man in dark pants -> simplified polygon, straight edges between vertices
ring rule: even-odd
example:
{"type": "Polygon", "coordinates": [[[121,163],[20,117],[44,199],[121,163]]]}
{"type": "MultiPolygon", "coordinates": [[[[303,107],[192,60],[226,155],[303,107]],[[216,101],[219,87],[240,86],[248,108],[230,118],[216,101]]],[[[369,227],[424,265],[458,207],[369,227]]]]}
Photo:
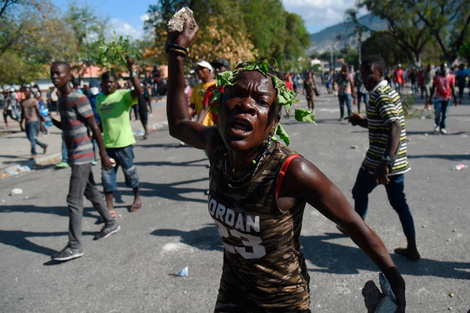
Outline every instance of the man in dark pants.
{"type": "Polygon", "coordinates": [[[141,121],[144,132],[142,139],[146,140],[147,139],[149,134],[148,131],[148,104],[150,101],[150,99],[148,95],[148,92],[146,93],[147,88],[145,88],[144,84],[140,84],[143,89],[144,93],[139,95],[138,98],[138,108],[140,120],[141,121]]]}
{"type": "Polygon", "coordinates": [[[71,87],[70,83],[71,77],[69,64],[64,62],[54,62],[51,67],[51,79],[53,83],[60,91],[59,110],[61,117],[60,122],[51,117],[54,125],[63,130],[68,153],[68,162],[72,171],[69,190],[67,197],[70,218],[69,225],[69,241],[65,248],[50,257],[55,261],[66,261],[83,256],[81,241],[81,228],[83,213],[83,194],[90,201],[101,216],[105,223],[101,231],[95,236],[94,240],[105,238],[119,231],[120,227],[109,213],[100,192],[96,187],[91,169],[94,155],[91,139],[88,133],[88,127],[98,142],[103,167],[110,170],[113,166],[106,152],[101,132],[97,126],[92,108],[86,96],[71,87]]]}
{"type": "Polygon", "coordinates": [[[390,203],[399,216],[407,241],[407,248],[395,248],[395,253],[402,255],[412,260],[419,260],[420,256],[417,249],[413,217],[406,201],[404,190],[404,175],[410,168],[406,154],[406,134],[403,111],[399,95],[388,83],[384,78],[386,67],[385,61],[380,56],[371,56],[363,60],[361,67],[361,74],[364,86],[370,94],[370,101],[366,107],[367,119],[355,113],[348,118],[352,125],[357,125],[369,129],[369,138],[370,146],[357,177],[352,193],[355,201],[355,211],[365,220],[368,208],[368,196],[377,185],[381,184],[385,186],[390,203]]]}
{"type": "Polygon", "coordinates": [[[27,137],[31,144],[31,160],[33,160],[37,157],[36,144],[38,144],[43,150],[44,155],[47,150],[48,145],[41,142],[36,138],[39,132],[40,128],[40,122],[43,118],[39,112],[39,104],[38,100],[31,96],[31,87],[24,87],[22,90],[25,96],[25,100],[22,101],[22,110],[20,124],[21,130],[25,129],[27,137]],[[23,121],[25,121],[25,126],[23,129],[23,121]]]}

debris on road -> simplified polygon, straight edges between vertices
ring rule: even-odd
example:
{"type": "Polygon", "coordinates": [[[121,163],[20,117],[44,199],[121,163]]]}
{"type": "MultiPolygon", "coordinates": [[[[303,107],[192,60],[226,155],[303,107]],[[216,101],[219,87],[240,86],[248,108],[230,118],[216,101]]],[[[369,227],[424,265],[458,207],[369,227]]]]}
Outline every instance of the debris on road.
{"type": "Polygon", "coordinates": [[[469,167],[467,166],[469,165],[463,164],[458,164],[454,166],[453,169],[454,170],[458,170],[458,171],[462,170],[469,167]]]}
{"type": "Polygon", "coordinates": [[[23,193],[23,190],[19,188],[13,188],[10,193],[10,196],[14,196],[19,195],[23,193]]]}
{"type": "Polygon", "coordinates": [[[188,276],[188,266],[185,267],[180,271],[176,273],[175,272],[175,276],[182,277],[188,276]]]}

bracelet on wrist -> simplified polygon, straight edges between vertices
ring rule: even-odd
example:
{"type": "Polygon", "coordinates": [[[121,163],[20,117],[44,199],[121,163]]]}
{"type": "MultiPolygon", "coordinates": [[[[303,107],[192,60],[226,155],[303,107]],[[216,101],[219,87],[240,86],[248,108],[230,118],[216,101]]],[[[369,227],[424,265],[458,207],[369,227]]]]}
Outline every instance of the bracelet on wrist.
{"type": "Polygon", "coordinates": [[[174,51],[185,56],[189,53],[189,48],[185,48],[175,43],[169,43],[166,48],[165,50],[168,55],[169,51],[174,51]]]}
{"type": "Polygon", "coordinates": [[[166,52],[169,54],[171,52],[177,53],[176,54],[181,56],[186,57],[187,53],[185,51],[177,49],[170,49],[166,52]]]}
{"type": "Polygon", "coordinates": [[[132,78],[137,76],[137,75],[136,71],[132,71],[130,74],[131,79],[132,78]]]}

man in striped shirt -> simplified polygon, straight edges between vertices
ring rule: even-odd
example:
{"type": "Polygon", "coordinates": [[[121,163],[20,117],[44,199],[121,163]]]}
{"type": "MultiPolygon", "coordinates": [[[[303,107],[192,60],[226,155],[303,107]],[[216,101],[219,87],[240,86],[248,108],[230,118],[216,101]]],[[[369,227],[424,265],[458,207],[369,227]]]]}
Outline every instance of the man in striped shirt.
{"type": "Polygon", "coordinates": [[[54,125],[63,131],[68,154],[68,163],[71,168],[71,174],[69,190],[67,197],[67,202],[69,209],[69,239],[65,248],[50,257],[56,261],[65,261],[77,258],[83,255],[81,240],[82,235],[83,199],[84,195],[93,205],[100,215],[105,224],[100,232],[94,236],[94,240],[106,238],[120,230],[120,227],[108,212],[101,194],[95,185],[93,174],[91,169],[94,158],[93,146],[88,132],[90,129],[98,144],[103,167],[109,170],[114,166],[106,153],[104,142],[96,122],[91,105],[86,96],[71,87],[71,76],[69,64],[64,62],[53,62],[50,72],[53,85],[60,90],[60,98],[58,108],[61,118],[60,122],[51,117],[54,125]]]}
{"type": "Polygon", "coordinates": [[[363,60],[360,70],[364,86],[370,94],[370,99],[367,105],[367,119],[355,113],[348,118],[352,125],[357,125],[369,129],[369,148],[358,174],[352,193],[355,201],[355,210],[365,220],[368,208],[368,196],[377,185],[381,184],[385,186],[390,203],[399,216],[407,241],[407,248],[395,248],[395,253],[402,255],[412,260],[420,259],[416,244],[415,229],[412,215],[406,200],[406,196],[404,192],[404,175],[410,168],[406,154],[406,134],[403,110],[399,94],[390,86],[384,78],[386,67],[385,61],[380,56],[372,56],[363,60]]]}

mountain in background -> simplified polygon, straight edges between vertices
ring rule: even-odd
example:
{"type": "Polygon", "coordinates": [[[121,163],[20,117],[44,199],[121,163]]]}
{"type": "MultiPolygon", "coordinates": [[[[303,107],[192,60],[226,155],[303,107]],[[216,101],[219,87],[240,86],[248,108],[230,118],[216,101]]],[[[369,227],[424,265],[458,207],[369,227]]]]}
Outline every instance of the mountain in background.
{"type": "MultiPolygon", "coordinates": [[[[352,23],[343,22],[326,28],[321,31],[311,35],[311,44],[307,51],[307,55],[309,55],[315,51],[322,53],[330,49],[334,44],[334,50],[340,50],[347,42],[350,46],[357,45],[357,36],[353,36],[354,30],[352,23]],[[341,35],[342,40],[338,40],[338,35],[341,35]]],[[[387,29],[387,22],[369,14],[364,16],[363,16],[358,19],[361,24],[366,26],[371,29],[378,31],[387,29]]],[[[364,33],[362,39],[363,41],[369,37],[370,33],[364,33]]]]}

